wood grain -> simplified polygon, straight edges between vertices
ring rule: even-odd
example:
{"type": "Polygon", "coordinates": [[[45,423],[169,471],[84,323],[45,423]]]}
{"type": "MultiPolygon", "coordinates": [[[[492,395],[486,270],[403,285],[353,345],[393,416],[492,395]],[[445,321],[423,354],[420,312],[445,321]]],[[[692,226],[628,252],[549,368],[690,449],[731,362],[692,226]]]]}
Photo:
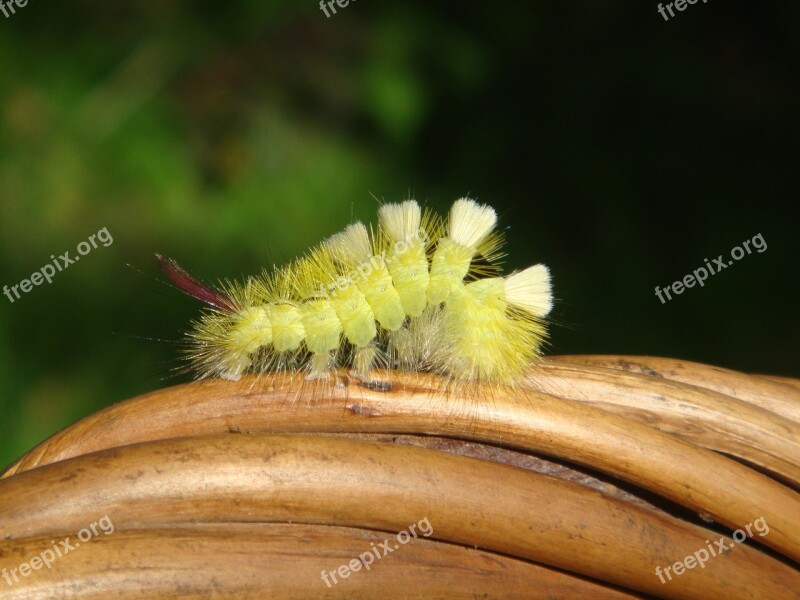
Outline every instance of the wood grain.
{"type": "Polygon", "coordinates": [[[638,422],[583,403],[567,400],[532,390],[476,389],[443,393],[440,379],[428,375],[395,373],[391,392],[376,391],[354,383],[327,389],[319,383],[274,376],[251,377],[235,383],[215,380],[178,386],[129,400],[97,413],[54,436],[13,467],[8,474],[80,454],[136,442],[233,431],[252,432],[391,432],[448,435],[524,449],[577,463],[628,482],[716,520],[734,530],[763,516],[774,530],[763,543],[795,560],[800,560],[800,538],[794,532],[800,531],[800,494],[739,463],[638,422]]]}
{"type": "Polygon", "coordinates": [[[10,467],[0,478],[0,570],[17,568],[51,540],[70,535],[108,513],[117,529],[9,587],[1,577],[2,598],[90,597],[351,598],[626,598],[644,594],[659,598],[800,598],[800,495],[793,488],[800,480],[800,382],[786,378],[744,374],[695,363],[654,357],[570,356],[549,358],[536,365],[524,385],[513,388],[453,385],[431,374],[375,373],[391,384],[388,390],[360,384],[341,372],[328,383],[274,375],[180,385],[127,400],[89,416],[49,438],[10,467]],[[368,573],[357,573],[328,589],[319,575],[355,558],[370,542],[392,536],[425,516],[433,528],[432,538],[412,541],[368,573]],[[664,583],[656,573],[717,541],[732,545],[731,532],[762,519],[770,530],[664,583]]]}
{"type": "Polygon", "coordinates": [[[685,360],[646,356],[586,355],[563,355],[548,357],[549,361],[559,361],[590,366],[608,368],[665,379],[708,389],[754,405],[786,418],[796,423],[800,423],[800,381],[793,378],[751,375],[728,369],[685,360]]]}
{"type": "Polygon", "coordinates": [[[675,435],[694,444],[731,455],[763,468],[795,488],[800,488],[800,424],[758,406],[714,390],[667,379],[560,361],[543,361],[530,376],[528,385],[560,397],[588,403],[675,435]]]}
{"type": "MultiPolygon", "coordinates": [[[[434,540],[413,539],[400,549],[343,578],[322,580],[322,570],[329,574],[379,545],[392,533],[340,527],[293,524],[228,523],[185,527],[116,531],[108,537],[104,534],[52,563],[52,568],[35,571],[9,586],[0,578],[3,599],[26,600],[58,598],[90,600],[114,597],[119,600],[176,597],[189,600],[211,598],[253,600],[268,598],[299,600],[312,598],[373,599],[378,588],[381,598],[401,600],[407,598],[455,599],[492,598],[509,600],[594,597],[600,600],[629,600],[640,596],[514,558],[434,540]]],[[[51,546],[49,537],[0,542],[0,568],[10,570],[51,546]]]]}
{"type": "Polygon", "coordinates": [[[715,532],[644,511],[580,486],[508,466],[413,447],[320,436],[220,435],[176,440],[165,440],[103,451],[40,468],[0,482],[0,518],[9,539],[47,535],[66,535],[87,526],[86,515],[108,516],[119,530],[221,522],[298,522],[398,531],[427,518],[436,539],[518,557],[651,594],[666,593],[666,597],[707,598],[709,593],[735,597],[783,597],[800,587],[800,573],[748,546],[738,546],[710,568],[688,571],[665,586],[654,573],[655,567],[670,565],[706,546],[705,540],[719,537],[715,532]],[[46,494],[57,486],[58,496],[46,494]]]}

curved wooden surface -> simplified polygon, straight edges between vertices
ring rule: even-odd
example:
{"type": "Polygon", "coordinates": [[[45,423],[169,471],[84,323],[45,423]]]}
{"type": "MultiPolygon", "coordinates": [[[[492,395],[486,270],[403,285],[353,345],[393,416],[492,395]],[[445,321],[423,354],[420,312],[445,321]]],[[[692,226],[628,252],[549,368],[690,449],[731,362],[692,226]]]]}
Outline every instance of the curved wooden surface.
{"type": "Polygon", "coordinates": [[[188,384],[158,391],[111,406],[56,434],[9,468],[0,480],[0,572],[20,567],[45,542],[70,535],[107,514],[116,531],[9,586],[0,578],[0,589],[16,598],[84,597],[221,597],[622,598],[645,594],[662,598],[800,598],[800,495],[789,486],[798,483],[797,391],[791,384],[690,363],[645,357],[557,357],[537,365],[525,386],[513,390],[473,386],[450,390],[435,376],[392,373],[390,391],[371,390],[340,375],[334,385],[275,376],[188,384]],[[429,539],[416,539],[385,558],[393,566],[357,573],[329,588],[312,572],[325,563],[333,569],[368,550],[374,535],[382,540],[426,517],[434,531],[429,539]],[[716,542],[732,548],[704,565],[664,579],[664,571],[716,542]],[[770,529],[739,545],[729,535],[761,519],[770,529]],[[266,556],[275,571],[261,572],[266,556]]]}
{"type": "MultiPolygon", "coordinates": [[[[381,598],[401,600],[410,597],[469,600],[477,597],[514,599],[587,598],[602,600],[626,600],[642,597],[521,560],[435,540],[413,539],[399,551],[346,576],[333,579],[329,574],[385,541],[392,534],[363,529],[291,524],[225,524],[115,531],[52,563],[52,569],[42,569],[25,579],[23,585],[4,586],[2,597],[8,600],[33,598],[98,599],[113,597],[120,600],[148,598],[259,600],[270,598],[297,600],[312,598],[372,599],[379,588],[381,598]]],[[[50,537],[0,542],[0,565],[8,568],[50,546],[50,537]]]]}

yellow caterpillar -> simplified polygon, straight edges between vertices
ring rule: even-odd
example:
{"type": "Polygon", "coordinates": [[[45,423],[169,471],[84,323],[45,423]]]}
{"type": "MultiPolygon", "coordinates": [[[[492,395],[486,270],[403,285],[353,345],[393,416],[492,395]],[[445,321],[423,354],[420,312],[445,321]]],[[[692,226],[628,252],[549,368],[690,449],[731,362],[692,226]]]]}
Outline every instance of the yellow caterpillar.
{"type": "Polygon", "coordinates": [[[497,265],[502,236],[495,231],[496,215],[494,209],[465,198],[454,202],[446,222],[411,200],[379,207],[379,227],[371,232],[360,222],[347,227],[287,266],[248,280],[243,284],[227,283],[218,290],[197,282],[173,260],[156,255],[163,270],[180,289],[210,306],[189,332],[189,364],[199,376],[238,380],[244,372],[305,371],[308,379],[326,378],[332,369],[350,365],[352,374],[368,383],[374,367],[433,371],[459,382],[513,383],[539,354],[547,333],[544,319],[553,307],[549,271],[543,264],[501,277],[497,265]]]}

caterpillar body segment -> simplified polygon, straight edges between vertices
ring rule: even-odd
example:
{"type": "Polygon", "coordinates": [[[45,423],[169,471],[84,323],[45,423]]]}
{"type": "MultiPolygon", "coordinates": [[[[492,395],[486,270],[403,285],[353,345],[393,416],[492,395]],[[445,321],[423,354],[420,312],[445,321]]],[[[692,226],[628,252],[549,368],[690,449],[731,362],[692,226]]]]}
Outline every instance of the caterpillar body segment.
{"type": "Polygon", "coordinates": [[[423,225],[421,209],[415,201],[407,201],[400,204],[388,204],[381,207],[378,214],[384,239],[378,245],[382,248],[388,247],[388,270],[406,316],[413,318],[420,316],[427,305],[427,293],[430,279],[427,247],[429,232],[435,229],[431,218],[427,218],[423,225]]]}
{"type": "Polygon", "coordinates": [[[179,288],[210,306],[189,331],[188,359],[193,370],[201,377],[220,377],[236,380],[245,372],[305,371],[309,379],[326,378],[332,369],[348,365],[354,375],[366,381],[375,367],[434,371],[458,382],[475,381],[512,384],[539,355],[546,336],[545,318],[552,308],[550,274],[542,264],[502,277],[497,264],[502,238],[495,230],[497,218],[494,209],[465,198],[455,202],[446,222],[411,201],[380,206],[378,227],[371,231],[361,223],[352,224],[289,265],[247,280],[244,284],[225,283],[219,291],[197,282],[173,261],[158,257],[162,268],[179,288]]]}

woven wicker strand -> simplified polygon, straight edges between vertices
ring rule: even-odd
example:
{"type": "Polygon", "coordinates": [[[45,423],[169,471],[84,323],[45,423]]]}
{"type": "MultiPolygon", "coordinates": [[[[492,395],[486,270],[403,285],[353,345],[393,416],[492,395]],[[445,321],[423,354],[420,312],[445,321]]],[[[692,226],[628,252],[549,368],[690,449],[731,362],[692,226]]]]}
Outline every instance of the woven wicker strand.
{"type": "Polygon", "coordinates": [[[338,386],[279,376],[250,377],[239,382],[209,381],[172,387],[115,404],[59,432],[12,465],[0,478],[0,570],[18,568],[53,540],[64,539],[107,514],[116,530],[10,585],[0,578],[4,598],[135,597],[428,598],[630,598],[644,594],[661,598],[800,598],[800,495],[799,428],[800,391],[791,380],[746,375],[694,363],[647,357],[570,356],[547,359],[533,370],[526,386],[513,390],[475,387],[449,391],[436,376],[395,373],[390,391],[375,391],[339,375],[338,386]],[[431,538],[414,539],[374,565],[328,587],[320,577],[321,570],[334,571],[424,517],[432,524],[431,538]],[[664,579],[662,570],[690,557],[717,539],[734,548],[707,564],[664,579]],[[729,535],[761,518],[770,530],[739,545],[729,535]]]}

